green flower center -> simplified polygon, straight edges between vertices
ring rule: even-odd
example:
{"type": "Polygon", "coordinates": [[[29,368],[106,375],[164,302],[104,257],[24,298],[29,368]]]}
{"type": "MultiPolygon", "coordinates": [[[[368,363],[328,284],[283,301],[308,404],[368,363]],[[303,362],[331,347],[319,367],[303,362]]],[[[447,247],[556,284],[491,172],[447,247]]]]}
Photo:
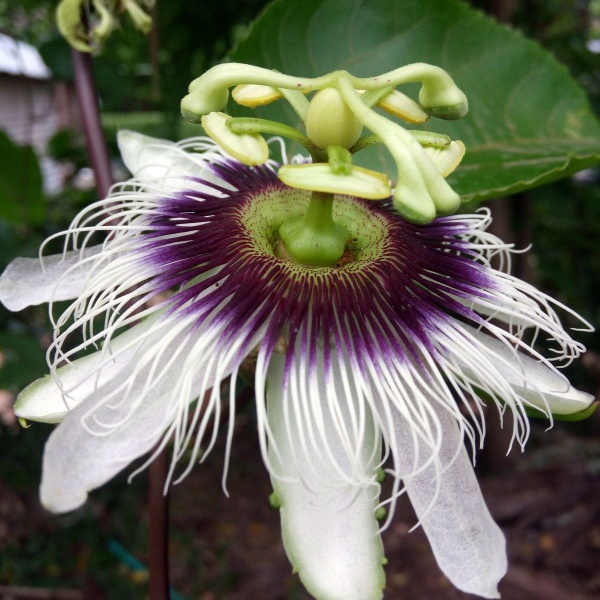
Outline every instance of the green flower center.
{"type": "Polygon", "coordinates": [[[357,268],[359,263],[380,258],[385,250],[388,231],[387,221],[383,216],[371,210],[366,202],[355,198],[333,196],[325,199],[315,199],[309,191],[290,189],[271,189],[256,195],[241,207],[241,220],[257,253],[287,259],[302,268],[357,268]],[[315,208],[316,201],[325,204],[321,208],[329,211],[330,225],[324,226],[318,222],[319,207],[315,208]],[[320,252],[315,252],[315,236],[320,240],[335,240],[335,253],[325,243],[317,246],[320,252]],[[314,236],[306,236],[306,231],[313,232],[314,236]]]}

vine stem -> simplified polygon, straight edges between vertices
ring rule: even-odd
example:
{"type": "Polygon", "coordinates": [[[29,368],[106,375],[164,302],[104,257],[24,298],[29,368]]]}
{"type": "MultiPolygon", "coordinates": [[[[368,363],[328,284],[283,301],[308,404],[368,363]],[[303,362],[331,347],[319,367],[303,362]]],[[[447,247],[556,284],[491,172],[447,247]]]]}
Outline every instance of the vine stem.
{"type": "Polygon", "coordinates": [[[75,77],[75,85],[78,103],[83,125],[87,149],[91,165],[94,172],[99,199],[107,197],[111,186],[113,182],[109,156],[100,117],[100,113],[93,71],[91,54],[72,50],[72,59],[75,77]]]}

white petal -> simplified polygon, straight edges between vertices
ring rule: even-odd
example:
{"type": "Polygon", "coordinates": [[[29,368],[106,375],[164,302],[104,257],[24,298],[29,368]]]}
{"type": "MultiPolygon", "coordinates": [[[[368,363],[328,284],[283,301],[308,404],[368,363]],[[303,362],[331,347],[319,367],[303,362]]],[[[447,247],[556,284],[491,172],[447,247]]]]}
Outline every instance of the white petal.
{"type": "Polygon", "coordinates": [[[139,349],[144,340],[135,341],[143,334],[149,330],[156,318],[152,317],[116,337],[110,344],[110,354],[101,350],[76,360],[56,370],[56,376],[60,379],[61,389],[53,377],[48,375],[33,382],[19,394],[14,408],[16,416],[29,420],[51,423],[57,423],[63,420],[66,414],[96,389],[114,377],[139,349]],[[63,390],[67,397],[63,397],[63,390]]]}
{"type": "Polygon", "coordinates": [[[168,340],[160,357],[151,346],[146,353],[135,357],[119,371],[115,377],[89,395],[81,404],[72,410],[51,434],[45,448],[40,493],[42,504],[52,512],[65,512],[76,509],[85,502],[89,491],[102,485],[134,460],[150,451],[156,445],[175,418],[177,405],[190,402],[198,393],[198,387],[194,384],[199,366],[190,374],[190,364],[186,359],[194,343],[193,335],[184,340],[179,329],[173,332],[162,330],[168,340]],[[184,378],[188,384],[181,385],[184,378]]]}
{"type": "MultiPolygon", "coordinates": [[[[437,478],[435,462],[415,475],[403,478],[407,493],[433,550],[439,567],[458,589],[487,598],[499,598],[497,584],[506,572],[507,564],[504,536],[490,515],[482,495],[454,417],[446,410],[441,408],[436,411],[441,425],[442,441],[438,456],[438,468],[445,469],[437,478]]],[[[414,465],[415,447],[409,424],[400,416],[396,414],[395,427],[398,448],[397,467],[404,473],[411,473],[431,456],[429,448],[419,444],[419,461],[414,465]]]]}
{"type": "MultiPolygon", "coordinates": [[[[472,327],[463,324],[464,329],[478,341],[482,343],[489,352],[489,358],[494,366],[511,387],[532,406],[544,412],[550,411],[557,415],[567,415],[582,411],[589,407],[594,400],[594,396],[573,387],[564,376],[549,366],[522,353],[517,353],[499,340],[472,327]]],[[[477,375],[471,365],[463,365],[464,371],[469,375],[477,375]]]]}
{"type": "MultiPolygon", "coordinates": [[[[120,130],[117,135],[117,141],[122,160],[129,171],[135,176],[147,165],[160,164],[163,155],[169,147],[175,147],[175,143],[169,140],[149,136],[129,130],[120,130]]],[[[150,175],[147,171],[146,175],[150,175]]]]}
{"type": "MultiPolygon", "coordinates": [[[[351,469],[346,452],[341,443],[337,423],[348,420],[348,414],[331,415],[331,390],[327,391],[322,380],[319,389],[311,389],[311,394],[319,394],[311,400],[322,405],[322,421],[313,413],[315,423],[306,423],[310,409],[290,406],[291,399],[282,395],[283,358],[277,356],[271,359],[267,379],[268,420],[272,431],[269,448],[269,462],[277,476],[270,477],[280,506],[283,541],[288,557],[309,592],[320,600],[374,600],[382,598],[385,577],[382,566],[383,549],[375,515],[380,487],[375,481],[375,472],[380,454],[378,431],[375,438],[372,420],[367,418],[371,426],[358,457],[354,457],[352,469],[359,460],[365,473],[371,476],[371,484],[354,485],[340,478],[339,467],[349,478],[351,469]],[[321,444],[309,441],[307,430],[312,428],[324,436],[321,444]],[[332,457],[327,454],[326,448],[332,451],[332,457]]],[[[337,376],[333,384],[340,394],[343,388],[337,376]]],[[[339,404],[350,403],[350,399],[343,398],[339,404]]],[[[308,398],[302,398],[305,407],[310,403],[308,398]]]]}
{"type": "Polygon", "coordinates": [[[52,300],[57,301],[71,299],[77,297],[83,289],[86,278],[93,264],[92,257],[102,250],[101,245],[80,250],[75,250],[60,254],[43,257],[42,262],[37,258],[17,258],[10,263],[0,277],[0,300],[9,310],[18,311],[29,306],[41,304],[52,300]]]}

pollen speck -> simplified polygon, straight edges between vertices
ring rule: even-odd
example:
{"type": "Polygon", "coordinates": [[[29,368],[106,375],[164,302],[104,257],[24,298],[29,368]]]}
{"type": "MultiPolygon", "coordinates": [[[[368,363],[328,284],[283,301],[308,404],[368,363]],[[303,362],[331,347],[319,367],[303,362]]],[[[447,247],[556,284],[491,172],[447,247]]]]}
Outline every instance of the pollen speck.
{"type": "Polygon", "coordinates": [[[348,264],[357,261],[356,253],[356,249],[353,244],[347,244],[344,253],[336,263],[335,267],[342,268],[348,264]]]}

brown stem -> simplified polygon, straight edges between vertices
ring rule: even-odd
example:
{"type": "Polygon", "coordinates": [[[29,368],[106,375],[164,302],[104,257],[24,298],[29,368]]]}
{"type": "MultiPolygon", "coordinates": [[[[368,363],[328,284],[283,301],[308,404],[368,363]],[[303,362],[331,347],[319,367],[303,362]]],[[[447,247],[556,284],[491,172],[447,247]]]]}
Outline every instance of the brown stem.
{"type": "Polygon", "coordinates": [[[169,513],[169,495],[163,491],[168,471],[168,452],[165,447],[149,466],[149,600],[169,600],[169,566],[168,555],[169,525],[168,521],[169,513]]]}
{"type": "Polygon", "coordinates": [[[109,156],[101,123],[99,107],[92,65],[92,59],[90,54],[72,50],[72,58],[75,76],[75,87],[85,135],[87,149],[91,165],[95,175],[97,191],[100,199],[106,197],[113,182],[109,156]]]}
{"type": "Polygon", "coordinates": [[[149,51],[149,55],[151,67],[151,91],[150,96],[153,102],[158,103],[162,100],[161,91],[160,60],[159,54],[160,48],[160,42],[158,26],[158,19],[156,5],[154,5],[151,12],[153,26],[148,36],[149,51]]]}

